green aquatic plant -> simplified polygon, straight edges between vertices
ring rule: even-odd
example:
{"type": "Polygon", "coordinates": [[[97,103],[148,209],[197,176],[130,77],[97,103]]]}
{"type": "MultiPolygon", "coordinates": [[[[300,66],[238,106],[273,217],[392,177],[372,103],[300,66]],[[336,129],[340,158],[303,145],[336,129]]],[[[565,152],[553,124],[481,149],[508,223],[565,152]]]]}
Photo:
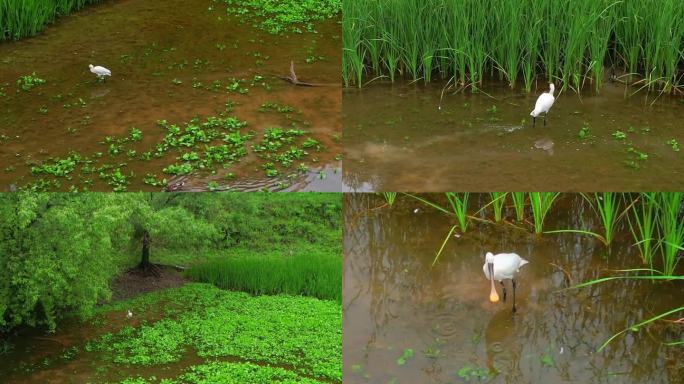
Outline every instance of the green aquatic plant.
{"type": "Polygon", "coordinates": [[[286,105],[274,102],[266,102],[261,105],[258,110],[259,111],[263,112],[268,111],[275,111],[281,113],[288,114],[294,112],[295,110],[293,107],[286,105]]]}
{"type": "Polygon", "coordinates": [[[555,365],[555,361],[552,355],[548,352],[546,352],[540,357],[540,361],[542,365],[542,366],[549,367],[554,367],[555,365]]]}
{"type": "Polygon", "coordinates": [[[445,195],[452,209],[452,212],[456,217],[459,223],[460,228],[462,232],[466,232],[468,223],[468,218],[467,213],[469,193],[466,192],[464,193],[446,192],[445,195]]]}
{"type": "Polygon", "coordinates": [[[44,79],[37,77],[35,71],[30,75],[24,75],[19,78],[16,83],[20,86],[23,90],[28,91],[35,87],[47,83],[44,79]]]}
{"type": "Polygon", "coordinates": [[[601,221],[604,230],[602,234],[584,229],[568,229],[549,231],[544,233],[576,233],[589,235],[594,237],[600,241],[605,245],[609,247],[612,243],[616,226],[620,219],[627,213],[631,206],[626,207],[621,213],[619,209],[620,205],[621,195],[613,192],[606,192],[602,193],[595,193],[593,197],[583,194],[583,197],[589,204],[601,221]]]}
{"type": "Polygon", "coordinates": [[[678,152],[679,152],[679,145],[676,139],[672,139],[667,141],[667,145],[669,145],[672,149],[673,151],[678,152]]]}
{"type": "Polygon", "coordinates": [[[511,200],[513,201],[513,205],[516,213],[516,219],[518,222],[522,222],[524,218],[525,208],[525,192],[511,192],[511,200]]]}
{"type": "Polygon", "coordinates": [[[392,207],[395,201],[397,196],[397,192],[383,192],[382,194],[385,199],[386,203],[391,207],[392,207]]]}
{"type": "MultiPolygon", "coordinates": [[[[622,280],[650,280],[655,282],[660,281],[667,281],[680,280],[684,281],[684,275],[667,275],[651,269],[637,269],[633,270],[622,270],[628,275],[618,276],[604,277],[581,283],[565,289],[575,289],[582,288],[611,281],[622,280]],[[642,272],[646,272],[646,274],[638,274],[642,272]]],[[[602,343],[597,350],[599,352],[606,348],[611,342],[620,336],[628,332],[638,332],[640,328],[647,326],[658,320],[676,313],[684,313],[684,306],[680,306],[656,315],[647,319],[634,324],[613,335],[602,343]]],[[[678,341],[671,343],[664,343],[672,345],[681,345],[682,343],[678,341]]]]}
{"type": "Polygon", "coordinates": [[[478,381],[485,382],[496,376],[496,372],[491,372],[486,368],[469,365],[465,365],[458,370],[456,375],[460,378],[467,382],[474,381],[478,381]]]}
{"type": "Polygon", "coordinates": [[[535,233],[540,234],[543,232],[543,223],[552,205],[560,193],[544,192],[530,192],[529,195],[530,204],[534,225],[535,233]]]}
{"type": "Polygon", "coordinates": [[[502,212],[505,205],[507,193],[501,192],[490,192],[491,201],[493,208],[494,212],[495,222],[499,223],[502,219],[502,212]]]}
{"type": "Polygon", "coordinates": [[[653,192],[645,192],[639,194],[638,198],[631,204],[631,208],[627,217],[630,231],[641,256],[643,263],[649,265],[653,270],[653,256],[659,245],[656,238],[658,205],[657,197],[657,193],[653,192]]]}
{"type": "Polygon", "coordinates": [[[684,220],[680,219],[680,214],[682,206],[682,200],[684,193],[676,192],[662,192],[657,195],[659,208],[659,215],[658,222],[660,226],[661,239],[660,240],[660,245],[662,252],[662,273],[665,275],[672,275],[678,262],[678,254],[682,248],[681,245],[684,244],[684,220]]]}
{"type": "Polygon", "coordinates": [[[409,359],[413,357],[414,353],[413,349],[409,348],[405,348],[401,356],[397,359],[396,363],[401,366],[406,364],[406,363],[409,359]]]}
{"type": "Polygon", "coordinates": [[[241,292],[224,291],[208,284],[191,283],[180,288],[158,291],[141,297],[100,309],[101,313],[121,308],[130,308],[139,313],[152,306],[159,307],[172,315],[161,320],[142,324],[138,328],[126,327],[116,332],[104,335],[88,343],[88,350],[103,352],[105,358],[118,363],[145,366],[180,361],[183,351],[191,348],[203,359],[236,358],[242,362],[252,362],[270,366],[286,367],[290,372],[310,377],[317,380],[341,382],[342,353],[342,310],[339,302],[308,297],[278,295],[274,296],[255,296],[241,292]]]}
{"type": "Polygon", "coordinates": [[[589,199],[590,203],[600,218],[604,229],[604,237],[606,245],[610,245],[613,239],[616,224],[626,211],[620,214],[619,209],[619,205],[620,195],[612,192],[605,192],[600,194],[595,192],[594,199],[589,199]]]}
{"type": "Polygon", "coordinates": [[[340,0],[308,0],[300,1],[288,0],[284,1],[262,0],[220,0],[228,6],[227,13],[238,16],[242,22],[249,21],[255,26],[272,34],[282,34],[288,32],[296,33],[315,32],[314,22],[332,18],[339,14],[342,5],[340,0]]]}

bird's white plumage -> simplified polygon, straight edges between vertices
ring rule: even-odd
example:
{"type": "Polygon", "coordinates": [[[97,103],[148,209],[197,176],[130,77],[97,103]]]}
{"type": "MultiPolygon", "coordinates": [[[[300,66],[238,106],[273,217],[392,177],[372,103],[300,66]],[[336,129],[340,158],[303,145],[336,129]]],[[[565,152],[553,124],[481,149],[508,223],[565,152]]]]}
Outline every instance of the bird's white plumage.
{"type": "Polygon", "coordinates": [[[512,279],[522,266],[530,262],[513,253],[502,253],[494,255],[489,251],[486,256],[486,260],[483,269],[486,278],[489,279],[490,277],[487,264],[492,261],[494,265],[494,280],[499,281],[507,279],[512,279]]]}
{"type": "Polygon", "coordinates": [[[111,76],[111,71],[108,69],[104,67],[100,66],[93,66],[91,63],[89,66],[91,72],[99,77],[110,76],[111,76]]]}
{"type": "Polygon", "coordinates": [[[548,113],[554,102],[556,98],[553,96],[555,89],[554,83],[551,83],[549,92],[542,93],[538,98],[536,102],[534,110],[530,114],[531,116],[536,117],[542,113],[548,113]]]}

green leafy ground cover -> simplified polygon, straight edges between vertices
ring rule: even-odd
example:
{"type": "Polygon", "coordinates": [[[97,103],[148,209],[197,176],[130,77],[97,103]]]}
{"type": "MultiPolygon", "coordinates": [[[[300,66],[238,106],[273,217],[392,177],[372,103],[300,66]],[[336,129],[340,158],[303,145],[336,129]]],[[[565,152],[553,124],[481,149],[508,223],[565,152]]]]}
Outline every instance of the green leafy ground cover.
{"type": "Polygon", "coordinates": [[[317,379],[341,382],[341,348],[342,344],[341,307],[339,303],[311,298],[280,295],[276,296],[252,296],[246,293],[221,290],[209,284],[189,284],[181,288],[160,291],[100,308],[100,314],[131,307],[134,313],[162,305],[162,310],[168,309],[168,317],[136,327],[126,326],[117,332],[105,334],[85,345],[87,351],[102,352],[102,359],[126,366],[141,366],[171,364],[180,361],[191,350],[204,359],[236,358],[241,362],[217,362],[193,368],[179,377],[178,383],[210,382],[212,378],[227,382],[236,382],[247,373],[254,372],[263,377],[279,377],[285,382],[313,382],[317,379]],[[243,363],[247,362],[258,363],[266,368],[243,363]],[[298,376],[314,378],[310,381],[301,380],[298,376]]]}
{"type": "Polygon", "coordinates": [[[250,22],[256,27],[272,34],[282,34],[286,32],[302,33],[305,31],[310,32],[314,31],[314,22],[333,17],[340,13],[342,4],[341,0],[229,0],[214,0],[228,5],[227,13],[244,17],[246,21],[250,22]]]}

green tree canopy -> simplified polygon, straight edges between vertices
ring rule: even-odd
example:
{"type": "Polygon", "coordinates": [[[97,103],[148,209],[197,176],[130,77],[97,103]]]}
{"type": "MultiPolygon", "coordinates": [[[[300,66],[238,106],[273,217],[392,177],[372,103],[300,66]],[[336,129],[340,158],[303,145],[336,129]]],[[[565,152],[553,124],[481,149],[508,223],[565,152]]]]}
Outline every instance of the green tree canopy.
{"type": "Polygon", "coordinates": [[[0,194],[0,329],[26,324],[31,326],[46,325],[54,329],[56,319],[67,312],[82,316],[90,314],[97,303],[110,298],[109,283],[123,269],[146,264],[140,253],[146,236],[154,259],[154,250],[171,250],[195,255],[207,250],[219,251],[239,244],[264,249],[296,241],[314,242],[339,245],[339,236],[331,235],[330,228],[340,231],[341,195],[323,194],[171,194],[145,193],[110,194],[92,193],[72,194],[23,192],[12,194],[0,194]]]}

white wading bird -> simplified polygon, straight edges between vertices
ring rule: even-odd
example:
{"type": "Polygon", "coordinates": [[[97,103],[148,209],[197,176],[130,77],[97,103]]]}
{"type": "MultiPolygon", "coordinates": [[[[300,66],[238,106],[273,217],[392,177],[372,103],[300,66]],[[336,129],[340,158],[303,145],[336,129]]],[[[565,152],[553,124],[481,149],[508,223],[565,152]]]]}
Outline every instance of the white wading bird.
{"type": "Polygon", "coordinates": [[[91,63],[89,66],[91,72],[96,75],[99,79],[103,79],[107,76],[111,76],[111,71],[108,69],[101,66],[93,66],[91,63]]]}
{"type": "Polygon", "coordinates": [[[506,302],[506,289],[503,280],[510,279],[512,283],[513,295],[513,312],[516,312],[515,301],[515,297],[516,283],[514,277],[521,267],[530,262],[513,253],[502,253],[495,255],[490,252],[486,252],[486,261],[483,266],[483,270],[486,277],[491,283],[490,302],[498,302],[499,297],[495,288],[494,280],[501,282],[503,293],[503,301],[506,302]]]}
{"type": "Polygon", "coordinates": [[[542,113],[544,113],[544,125],[546,125],[546,120],[548,112],[552,106],[555,100],[554,95],[555,87],[553,83],[550,83],[550,91],[541,94],[538,98],[536,102],[534,110],[530,114],[533,118],[533,127],[536,123],[536,117],[542,113]]]}

